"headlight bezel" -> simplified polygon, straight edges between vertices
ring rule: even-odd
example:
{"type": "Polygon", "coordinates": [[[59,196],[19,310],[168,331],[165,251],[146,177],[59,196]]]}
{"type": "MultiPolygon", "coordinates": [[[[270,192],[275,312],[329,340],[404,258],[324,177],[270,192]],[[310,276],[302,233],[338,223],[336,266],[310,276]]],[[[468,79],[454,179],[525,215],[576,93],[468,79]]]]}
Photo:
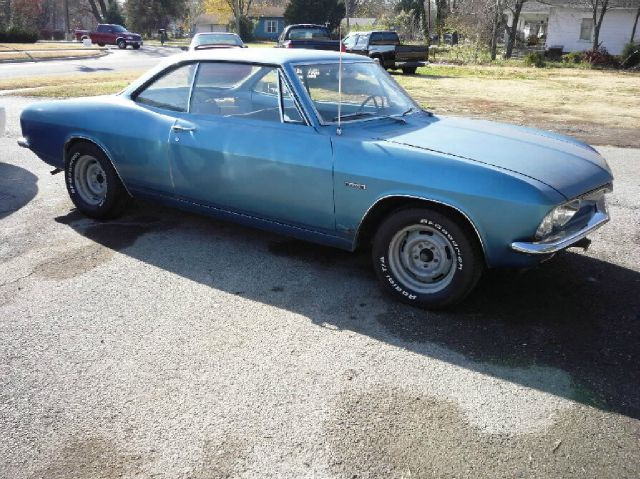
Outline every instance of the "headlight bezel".
{"type": "Polygon", "coordinates": [[[536,241],[541,242],[550,241],[563,236],[567,231],[566,227],[577,214],[585,208],[591,208],[593,215],[597,211],[606,213],[606,204],[605,195],[613,191],[612,184],[608,184],[554,207],[546,214],[536,230],[534,237],[536,241]]]}
{"type": "Polygon", "coordinates": [[[547,213],[537,228],[534,236],[536,240],[541,241],[558,234],[562,229],[580,210],[582,203],[580,199],[575,199],[557,206],[547,213]]]}

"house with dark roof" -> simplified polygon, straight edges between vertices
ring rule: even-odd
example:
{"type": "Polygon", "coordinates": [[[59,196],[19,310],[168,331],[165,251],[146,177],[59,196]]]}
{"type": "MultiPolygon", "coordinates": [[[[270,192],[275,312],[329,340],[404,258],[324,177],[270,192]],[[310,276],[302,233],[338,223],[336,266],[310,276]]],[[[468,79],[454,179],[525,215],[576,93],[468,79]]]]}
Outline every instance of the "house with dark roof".
{"type": "Polygon", "coordinates": [[[279,6],[257,5],[251,7],[250,16],[255,25],[254,30],[254,37],[258,40],[277,40],[279,36],[285,28],[284,12],[285,8],[279,6]]]}
{"type": "MultiPolygon", "coordinates": [[[[586,0],[548,0],[543,3],[531,0],[524,4],[518,22],[517,29],[521,37],[525,39],[537,38],[547,48],[561,48],[565,52],[585,51],[591,49],[593,40],[594,30],[593,13],[586,0]]],[[[613,54],[620,54],[625,44],[630,41],[638,9],[638,0],[609,0],[609,7],[604,17],[600,31],[599,39],[600,45],[613,54]]],[[[507,24],[511,25],[514,13],[508,10],[504,13],[507,17],[507,24]]],[[[640,28],[636,28],[634,41],[640,42],[640,28]]]]}

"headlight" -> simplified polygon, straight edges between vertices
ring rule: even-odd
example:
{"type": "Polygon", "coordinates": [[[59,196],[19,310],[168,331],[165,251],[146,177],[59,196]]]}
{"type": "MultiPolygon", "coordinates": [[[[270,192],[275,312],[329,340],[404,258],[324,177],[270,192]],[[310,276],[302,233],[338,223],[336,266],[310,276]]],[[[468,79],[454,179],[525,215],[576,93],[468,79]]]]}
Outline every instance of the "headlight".
{"type": "Polygon", "coordinates": [[[580,208],[580,200],[574,200],[566,204],[556,207],[547,214],[539,226],[534,237],[538,240],[541,240],[557,232],[573,218],[580,208]]]}

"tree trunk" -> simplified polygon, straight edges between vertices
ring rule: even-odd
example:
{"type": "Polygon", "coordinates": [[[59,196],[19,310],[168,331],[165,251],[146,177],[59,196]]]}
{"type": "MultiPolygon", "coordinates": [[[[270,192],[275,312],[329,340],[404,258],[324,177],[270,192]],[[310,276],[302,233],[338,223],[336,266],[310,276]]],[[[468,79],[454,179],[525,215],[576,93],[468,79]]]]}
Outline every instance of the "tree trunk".
{"type": "Polygon", "coordinates": [[[513,12],[513,18],[511,26],[506,28],[508,28],[508,37],[505,56],[508,59],[512,57],[514,47],[517,36],[519,19],[521,11],[526,0],[516,0],[513,12]]]}
{"type": "Polygon", "coordinates": [[[639,6],[635,16],[635,18],[633,26],[631,35],[630,42],[634,42],[635,35],[638,23],[638,21],[640,17],[640,6],[639,6]]]}
{"type": "Polygon", "coordinates": [[[425,43],[427,48],[426,61],[429,61],[431,36],[430,34],[431,14],[431,0],[426,0],[423,4],[423,15],[421,16],[422,24],[423,34],[425,38],[425,43]]]}
{"type": "Polygon", "coordinates": [[[89,4],[93,15],[97,22],[97,23],[101,23],[103,22],[103,18],[99,10],[95,1],[96,0],[89,0],[89,4]]]}
{"type": "Polygon", "coordinates": [[[600,30],[605,13],[607,12],[609,0],[602,0],[600,11],[598,13],[600,2],[599,0],[594,0],[593,5],[593,17],[594,29],[593,42],[592,49],[595,50],[599,49],[599,36],[600,30]]]}
{"type": "Polygon", "coordinates": [[[492,27],[492,31],[490,49],[491,60],[495,60],[497,56],[497,49],[498,37],[500,30],[500,26],[502,18],[502,6],[500,0],[496,0],[495,10],[493,18],[492,27]]]}

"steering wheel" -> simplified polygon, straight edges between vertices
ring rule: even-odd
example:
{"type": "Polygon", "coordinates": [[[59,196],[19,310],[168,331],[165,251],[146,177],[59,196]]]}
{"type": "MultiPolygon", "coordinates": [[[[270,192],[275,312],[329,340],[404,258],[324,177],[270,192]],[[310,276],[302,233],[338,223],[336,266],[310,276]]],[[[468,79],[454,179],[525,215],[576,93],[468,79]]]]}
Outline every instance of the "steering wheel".
{"type": "Polygon", "coordinates": [[[384,102],[384,98],[381,95],[373,94],[367,97],[361,104],[358,110],[359,112],[364,110],[366,105],[371,101],[373,102],[373,106],[377,109],[380,109],[382,105],[383,107],[384,102]],[[377,98],[380,98],[380,104],[378,104],[377,98]]]}

